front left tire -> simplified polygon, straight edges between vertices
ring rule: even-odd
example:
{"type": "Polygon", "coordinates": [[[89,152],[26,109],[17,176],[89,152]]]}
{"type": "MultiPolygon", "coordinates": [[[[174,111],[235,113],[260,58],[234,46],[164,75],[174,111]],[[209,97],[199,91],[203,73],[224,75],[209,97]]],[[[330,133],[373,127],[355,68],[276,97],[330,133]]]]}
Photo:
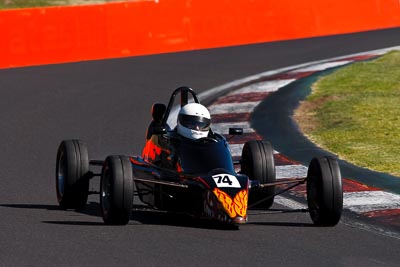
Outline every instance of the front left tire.
{"type": "Polygon", "coordinates": [[[133,195],[134,191],[132,166],[128,157],[124,156],[108,156],[105,161],[103,166],[100,185],[100,204],[103,221],[107,224],[114,225],[124,225],[128,224],[133,206],[133,195]]]}

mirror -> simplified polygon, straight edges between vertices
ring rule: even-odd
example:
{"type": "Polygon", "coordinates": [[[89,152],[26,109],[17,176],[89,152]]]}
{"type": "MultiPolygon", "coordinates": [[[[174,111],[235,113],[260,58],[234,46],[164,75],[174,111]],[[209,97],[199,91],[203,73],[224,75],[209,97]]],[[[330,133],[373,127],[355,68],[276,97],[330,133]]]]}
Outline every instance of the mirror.
{"type": "Polygon", "coordinates": [[[229,128],[229,135],[242,135],[243,133],[243,128],[229,128]]]}
{"type": "Polygon", "coordinates": [[[164,114],[166,110],[166,108],[165,104],[159,103],[154,103],[152,107],[152,116],[154,121],[159,122],[163,119],[164,114]]]}

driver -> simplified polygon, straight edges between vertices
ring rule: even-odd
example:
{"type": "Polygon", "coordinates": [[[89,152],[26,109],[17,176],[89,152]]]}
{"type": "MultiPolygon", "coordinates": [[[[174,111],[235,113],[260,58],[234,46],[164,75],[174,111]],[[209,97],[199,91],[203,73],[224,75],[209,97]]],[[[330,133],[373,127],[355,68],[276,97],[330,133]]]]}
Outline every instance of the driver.
{"type": "Polygon", "coordinates": [[[189,103],[182,107],[178,115],[177,124],[177,133],[187,138],[195,140],[202,138],[207,137],[210,129],[211,119],[210,113],[206,107],[200,104],[196,103],[189,103]]]}

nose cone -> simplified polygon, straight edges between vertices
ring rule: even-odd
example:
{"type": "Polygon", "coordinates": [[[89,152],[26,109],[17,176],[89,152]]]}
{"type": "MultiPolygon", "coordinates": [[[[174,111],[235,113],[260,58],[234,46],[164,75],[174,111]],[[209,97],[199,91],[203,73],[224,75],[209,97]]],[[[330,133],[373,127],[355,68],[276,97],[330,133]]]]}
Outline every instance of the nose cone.
{"type": "Polygon", "coordinates": [[[233,198],[225,192],[217,188],[214,188],[213,192],[221,204],[225,211],[234,222],[235,223],[242,224],[246,222],[247,217],[248,195],[248,190],[244,189],[238,192],[233,198]]]}
{"type": "Polygon", "coordinates": [[[247,216],[245,217],[238,216],[232,219],[232,220],[234,224],[245,224],[247,221],[247,216]]]}

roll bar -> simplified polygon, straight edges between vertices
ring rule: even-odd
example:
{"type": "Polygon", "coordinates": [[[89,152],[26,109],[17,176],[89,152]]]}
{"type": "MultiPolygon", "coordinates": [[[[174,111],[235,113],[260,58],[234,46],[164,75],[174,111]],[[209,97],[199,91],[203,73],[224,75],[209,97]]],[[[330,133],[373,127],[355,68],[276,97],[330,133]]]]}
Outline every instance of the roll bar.
{"type": "Polygon", "coordinates": [[[162,126],[166,126],[167,120],[169,116],[170,112],[175,101],[175,97],[176,97],[179,92],[181,96],[181,102],[180,106],[182,107],[187,104],[188,104],[189,98],[189,93],[191,94],[193,98],[195,103],[200,103],[195,92],[194,92],[192,88],[185,86],[183,86],[176,89],[175,89],[170,98],[170,100],[165,113],[163,117],[162,124],[162,126]]]}

